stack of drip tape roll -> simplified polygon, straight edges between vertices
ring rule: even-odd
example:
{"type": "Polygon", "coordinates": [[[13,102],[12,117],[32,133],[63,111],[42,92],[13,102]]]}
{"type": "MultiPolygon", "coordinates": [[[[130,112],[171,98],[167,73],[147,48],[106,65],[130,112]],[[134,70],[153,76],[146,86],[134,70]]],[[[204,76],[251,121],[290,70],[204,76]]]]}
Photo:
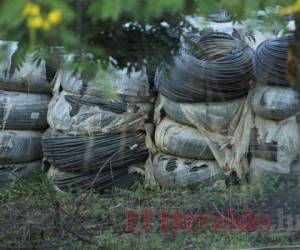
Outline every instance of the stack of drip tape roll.
{"type": "Polygon", "coordinates": [[[247,141],[251,137],[246,132],[249,126],[244,126],[251,118],[251,112],[248,112],[248,92],[251,85],[253,74],[252,66],[253,50],[244,42],[226,33],[212,32],[204,35],[188,33],[182,40],[182,45],[178,55],[174,57],[173,63],[158,68],[155,77],[155,84],[160,94],[156,106],[154,121],[158,124],[155,131],[155,150],[151,156],[148,167],[154,178],[161,186],[170,186],[175,184],[194,185],[217,178],[224,172],[228,173],[235,171],[241,174],[240,163],[246,161],[247,141]],[[234,141],[234,136],[240,136],[239,140],[234,141]],[[237,156],[236,152],[238,147],[240,151],[237,156]]]}
{"type": "Polygon", "coordinates": [[[258,82],[251,102],[253,110],[255,114],[255,121],[251,133],[250,151],[252,156],[251,165],[252,178],[262,175],[279,175],[288,176],[291,178],[298,177],[300,173],[299,158],[299,149],[300,145],[299,130],[299,124],[296,119],[299,113],[300,103],[300,97],[298,92],[289,86],[287,77],[288,57],[288,47],[294,40],[293,36],[289,35],[271,39],[262,42],[257,49],[254,62],[255,75],[258,82]]]}
{"type": "Polygon", "coordinates": [[[173,184],[182,184],[193,185],[203,181],[208,180],[218,174],[219,170],[213,154],[204,138],[197,130],[197,129],[187,125],[183,125],[167,117],[165,117],[156,128],[155,135],[155,142],[159,152],[154,157],[153,161],[155,177],[162,186],[169,186],[173,184]]]}
{"type": "Polygon", "coordinates": [[[0,185],[8,185],[22,177],[24,178],[30,176],[41,169],[42,157],[42,139],[43,131],[48,128],[47,121],[47,109],[51,96],[52,83],[56,72],[42,59],[37,60],[33,54],[27,54],[22,58],[22,62],[18,62],[16,54],[18,54],[20,49],[17,42],[10,42],[0,41],[1,60],[0,65],[0,116],[1,122],[0,141],[1,145],[0,158],[0,185]]]}
{"type": "Polygon", "coordinates": [[[152,96],[146,72],[142,70],[128,73],[124,70],[115,69],[110,65],[105,71],[101,68],[93,75],[77,71],[73,71],[66,65],[58,74],[55,85],[57,91],[61,85],[62,91],[56,92],[49,106],[48,119],[50,127],[43,135],[43,147],[45,158],[52,165],[48,171],[48,176],[58,190],[71,191],[92,189],[102,193],[117,187],[130,187],[136,179],[136,172],[144,173],[143,167],[145,160],[148,156],[148,150],[146,146],[146,130],[147,124],[151,119],[153,111],[152,96]],[[112,96],[107,91],[110,87],[114,91],[112,96]]]}

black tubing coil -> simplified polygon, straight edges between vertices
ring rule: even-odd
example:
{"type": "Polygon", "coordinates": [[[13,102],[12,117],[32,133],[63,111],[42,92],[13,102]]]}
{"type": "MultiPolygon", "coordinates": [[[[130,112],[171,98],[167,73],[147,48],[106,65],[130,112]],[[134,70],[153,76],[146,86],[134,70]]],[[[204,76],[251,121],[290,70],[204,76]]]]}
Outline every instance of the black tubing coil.
{"type": "Polygon", "coordinates": [[[254,68],[255,76],[260,83],[268,84],[273,85],[280,85],[287,86],[289,85],[287,77],[288,62],[287,61],[289,44],[291,44],[294,40],[294,36],[290,35],[277,38],[269,39],[261,43],[256,50],[254,61],[254,68]]]}
{"type": "Polygon", "coordinates": [[[61,170],[66,171],[79,171],[92,172],[99,171],[100,168],[104,170],[110,169],[109,170],[127,167],[135,163],[144,161],[148,156],[148,151],[145,146],[145,132],[129,133],[109,133],[96,136],[75,136],[48,129],[43,136],[42,142],[44,155],[51,164],[61,170]]]}
{"type": "Polygon", "coordinates": [[[252,63],[253,55],[253,50],[243,41],[235,38],[229,34],[217,32],[212,32],[202,36],[189,33],[182,41],[182,47],[178,55],[174,57],[172,62],[165,66],[161,66],[156,72],[155,79],[156,86],[162,95],[173,101],[180,102],[189,102],[224,101],[236,99],[241,97],[247,95],[253,75],[252,63]]]}
{"type": "Polygon", "coordinates": [[[116,170],[112,172],[110,171],[104,171],[100,173],[86,173],[64,172],[59,170],[52,167],[52,173],[50,178],[52,179],[54,185],[58,187],[61,191],[75,191],[79,189],[93,189],[99,192],[104,192],[116,187],[121,188],[131,187],[136,179],[136,173],[129,173],[127,168],[116,170]]]}
{"type": "Polygon", "coordinates": [[[48,105],[50,101],[50,95],[44,94],[38,94],[18,92],[6,91],[0,91],[0,119],[1,123],[0,127],[3,129],[24,130],[45,130],[48,126],[47,121],[47,117],[48,105]]]}

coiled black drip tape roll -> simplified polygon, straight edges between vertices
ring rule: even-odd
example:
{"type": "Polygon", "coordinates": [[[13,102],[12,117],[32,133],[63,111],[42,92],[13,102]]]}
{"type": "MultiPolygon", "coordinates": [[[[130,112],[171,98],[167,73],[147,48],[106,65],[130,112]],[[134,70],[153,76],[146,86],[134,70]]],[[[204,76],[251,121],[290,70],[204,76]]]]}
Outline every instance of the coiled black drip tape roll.
{"type": "Polygon", "coordinates": [[[98,171],[100,167],[106,170],[117,169],[130,166],[130,165],[144,161],[148,155],[148,151],[145,146],[145,132],[129,133],[109,133],[96,136],[73,136],[49,129],[44,133],[42,142],[44,155],[52,165],[63,171],[78,171],[93,172],[98,171]]]}
{"type": "Polygon", "coordinates": [[[52,167],[51,170],[51,174],[50,178],[52,179],[54,184],[60,189],[64,191],[75,191],[79,189],[88,189],[92,188],[97,191],[102,192],[110,190],[116,187],[120,188],[124,188],[129,187],[135,183],[133,182],[137,179],[137,175],[134,173],[128,173],[128,169],[124,168],[124,169],[115,170],[114,172],[108,171],[104,171],[100,174],[96,173],[81,173],[67,172],[61,171],[52,167]]]}
{"type": "Polygon", "coordinates": [[[190,102],[223,101],[232,100],[247,95],[253,75],[252,61],[253,57],[253,51],[245,42],[235,38],[225,33],[213,32],[203,36],[189,33],[182,41],[182,48],[171,64],[160,67],[156,72],[155,81],[157,87],[162,95],[173,101],[180,102],[190,102]]]}
{"type": "Polygon", "coordinates": [[[270,39],[263,42],[259,45],[256,51],[254,59],[254,68],[255,76],[260,83],[268,84],[273,85],[280,85],[287,86],[289,85],[287,77],[287,70],[288,64],[287,60],[289,43],[290,44],[294,42],[294,35],[289,35],[281,37],[270,39]]]}

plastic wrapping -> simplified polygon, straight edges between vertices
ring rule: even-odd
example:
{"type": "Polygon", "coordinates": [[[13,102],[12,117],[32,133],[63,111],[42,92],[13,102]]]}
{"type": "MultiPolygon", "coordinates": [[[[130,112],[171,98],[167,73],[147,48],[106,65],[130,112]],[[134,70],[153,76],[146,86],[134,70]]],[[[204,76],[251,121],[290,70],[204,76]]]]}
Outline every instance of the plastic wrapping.
{"type": "Polygon", "coordinates": [[[256,116],[255,119],[255,126],[251,132],[250,151],[253,157],[258,158],[269,161],[275,162],[281,168],[281,172],[289,173],[291,164],[298,159],[299,155],[300,140],[299,136],[299,126],[295,116],[280,122],[277,122],[269,120],[256,116]]]}
{"type": "Polygon", "coordinates": [[[170,155],[174,155],[180,157],[193,159],[204,160],[213,160],[214,156],[209,147],[205,138],[198,132],[196,128],[191,127],[184,125],[182,125],[168,118],[164,118],[156,128],[155,133],[155,141],[156,145],[160,151],[170,155]]]}
{"type": "Polygon", "coordinates": [[[147,75],[146,70],[127,72],[127,69],[120,70],[110,65],[105,70],[99,65],[97,73],[81,73],[77,71],[72,71],[67,64],[64,69],[61,70],[57,79],[60,83],[64,90],[75,94],[88,95],[102,97],[107,97],[108,93],[112,92],[116,95],[122,97],[126,99],[131,98],[137,102],[141,102],[151,100],[152,96],[150,89],[147,75]]]}
{"type": "Polygon", "coordinates": [[[252,62],[253,50],[244,42],[233,37],[225,33],[212,32],[204,36],[190,35],[187,38],[178,56],[174,57],[174,63],[170,65],[162,67],[156,71],[155,83],[160,93],[172,101],[188,103],[194,102],[217,101],[224,101],[236,99],[247,95],[253,75],[252,62]]]}
{"type": "Polygon", "coordinates": [[[288,176],[290,178],[299,178],[300,174],[300,167],[299,160],[297,160],[291,163],[289,171],[286,171],[286,168],[284,167],[279,163],[272,161],[270,161],[254,157],[251,161],[250,168],[250,172],[253,178],[263,175],[269,175],[273,176],[284,175],[288,176]]]}
{"type": "Polygon", "coordinates": [[[295,90],[289,87],[260,86],[257,86],[255,93],[252,99],[252,107],[254,112],[258,115],[264,118],[278,121],[286,119],[297,114],[300,110],[300,104],[299,93],[295,90]]]}
{"type": "Polygon", "coordinates": [[[116,187],[119,188],[124,188],[129,187],[133,185],[136,178],[136,173],[129,173],[127,168],[116,170],[112,172],[108,171],[104,171],[100,173],[80,173],[64,172],[54,167],[52,165],[47,174],[48,178],[52,181],[56,188],[62,191],[83,190],[87,190],[92,188],[99,192],[109,190],[116,187]]]}
{"type": "Polygon", "coordinates": [[[99,168],[108,169],[116,169],[125,167],[142,161],[146,159],[148,155],[148,151],[145,147],[145,132],[127,133],[110,133],[93,136],[70,135],[49,129],[44,133],[42,142],[44,155],[49,162],[54,166],[64,171],[88,171],[97,172],[99,168]]]}
{"type": "MultiPolygon", "coordinates": [[[[195,127],[198,131],[206,140],[219,166],[221,167],[225,174],[229,174],[234,171],[241,178],[248,168],[247,153],[248,155],[250,136],[250,132],[253,121],[253,114],[251,110],[250,97],[253,94],[251,90],[247,98],[225,103],[215,105],[215,103],[189,104],[188,103],[180,104],[172,102],[161,96],[158,99],[155,110],[155,114],[154,118],[157,125],[160,121],[163,109],[171,118],[172,116],[179,122],[187,123],[195,127]],[[169,108],[172,112],[167,111],[169,108]]],[[[150,170],[147,172],[154,172],[150,170]]]]}
{"type": "Polygon", "coordinates": [[[163,154],[157,154],[154,158],[153,163],[154,171],[154,175],[156,179],[161,186],[171,186],[175,184],[184,185],[195,185],[208,180],[218,175],[220,171],[216,162],[214,161],[196,160],[192,160],[180,158],[163,154]]]}
{"type": "Polygon", "coordinates": [[[209,13],[208,18],[208,20],[213,22],[220,23],[224,23],[231,22],[232,20],[231,15],[225,10],[220,10],[218,11],[214,11],[216,12],[209,13]]]}
{"type": "Polygon", "coordinates": [[[195,103],[191,104],[187,103],[178,103],[171,101],[164,97],[161,94],[158,106],[161,105],[163,109],[167,114],[171,118],[180,123],[188,125],[195,126],[195,123],[190,120],[187,114],[192,112],[197,120],[197,123],[201,124],[205,128],[211,131],[223,133],[227,131],[230,124],[237,113],[245,101],[245,98],[240,99],[232,101],[225,102],[203,103],[195,103]]]}
{"type": "Polygon", "coordinates": [[[89,96],[81,96],[62,91],[59,96],[54,97],[50,103],[47,119],[50,127],[70,133],[79,134],[95,134],[111,132],[121,132],[142,130],[144,127],[144,123],[148,120],[153,109],[153,105],[149,103],[143,104],[132,104],[89,96]]]}
{"type": "Polygon", "coordinates": [[[256,50],[254,61],[254,69],[255,75],[259,82],[261,83],[275,85],[282,85],[289,86],[288,79],[287,80],[288,64],[287,60],[288,56],[288,47],[294,40],[294,36],[288,35],[290,36],[284,36],[282,37],[269,39],[261,43],[256,50]]]}
{"type": "MultiPolygon", "coordinates": [[[[208,31],[210,32],[212,31],[226,33],[232,35],[234,31],[235,26],[233,22],[216,22],[213,20],[217,20],[216,18],[212,17],[212,19],[208,20],[207,18],[200,16],[185,16],[186,20],[191,24],[193,28],[199,31],[199,33],[203,33],[208,31]]],[[[218,19],[221,21],[225,20],[226,19],[220,20],[222,19],[218,19]]]]}
{"type": "MultiPolygon", "coordinates": [[[[224,11],[220,11],[216,13],[212,13],[211,18],[208,15],[209,21],[207,18],[199,16],[186,16],[186,20],[197,30],[201,33],[209,31],[223,32],[232,35],[245,41],[251,48],[255,49],[259,46],[261,42],[277,36],[270,27],[266,27],[265,22],[261,22],[261,20],[251,18],[249,19],[240,20],[236,23],[233,19],[231,22],[223,22],[224,21],[229,20],[230,16],[224,11]],[[221,20],[222,22],[217,22],[221,20]]],[[[275,23],[276,29],[277,27],[275,23]]],[[[289,27],[286,28],[290,29],[289,27]]]]}
{"type": "Polygon", "coordinates": [[[19,66],[18,67],[14,66],[15,60],[16,60],[15,55],[18,49],[18,43],[16,42],[0,41],[0,50],[1,54],[0,67],[0,89],[3,90],[11,91],[46,93],[51,93],[52,85],[55,74],[54,69],[49,66],[44,60],[36,58],[33,54],[26,54],[22,62],[18,62],[19,66]]]}
{"type": "Polygon", "coordinates": [[[17,92],[0,91],[0,114],[1,128],[4,129],[37,130],[41,130],[47,128],[47,107],[50,100],[50,96],[45,94],[33,94],[17,92]]]}
{"type": "Polygon", "coordinates": [[[41,144],[42,137],[42,133],[35,131],[22,131],[4,130],[0,130],[0,164],[10,164],[30,162],[36,160],[42,159],[42,142],[41,144]]]}
{"type": "Polygon", "coordinates": [[[25,179],[31,176],[32,174],[37,173],[41,170],[41,161],[34,161],[32,162],[16,164],[10,164],[0,165],[0,185],[6,186],[13,183],[21,178],[25,179]]]}

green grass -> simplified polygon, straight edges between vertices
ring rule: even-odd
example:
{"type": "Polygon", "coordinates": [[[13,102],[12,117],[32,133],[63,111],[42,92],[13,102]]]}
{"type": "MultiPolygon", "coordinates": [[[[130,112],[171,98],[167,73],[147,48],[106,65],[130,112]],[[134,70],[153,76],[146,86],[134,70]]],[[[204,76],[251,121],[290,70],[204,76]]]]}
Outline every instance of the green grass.
{"type": "MultiPolygon", "coordinates": [[[[47,179],[41,176],[36,176],[25,182],[19,182],[10,188],[0,190],[0,248],[17,248],[38,249],[45,248],[68,249],[172,249],[240,249],[261,246],[286,245],[297,244],[300,239],[299,232],[272,233],[268,232],[214,232],[210,231],[211,220],[207,225],[207,229],[203,232],[196,231],[192,233],[182,230],[176,233],[171,225],[167,233],[160,230],[160,213],[165,209],[170,215],[176,210],[180,211],[181,215],[193,214],[200,215],[226,214],[226,209],[231,207],[236,212],[244,212],[245,208],[250,208],[257,213],[267,214],[272,218],[276,218],[276,209],[283,208],[289,213],[296,213],[300,204],[299,187],[288,181],[273,180],[265,179],[255,185],[242,187],[236,186],[225,189],[215,187],[199,186],[192,189],[187,187],[180,187],[168,189],[147,190],[139,182],[130,190],[115,190],[109,194],[69,194],[56,192],[47,179]],[[151,221],[150,230],[146,232],[126,232],[127,216],[127,211],[143,211],[144,208],[149,208],[151,215],[151,221]]],[[[137,219],[137,227],[143,227],[142,216],[137,219]]]]}

